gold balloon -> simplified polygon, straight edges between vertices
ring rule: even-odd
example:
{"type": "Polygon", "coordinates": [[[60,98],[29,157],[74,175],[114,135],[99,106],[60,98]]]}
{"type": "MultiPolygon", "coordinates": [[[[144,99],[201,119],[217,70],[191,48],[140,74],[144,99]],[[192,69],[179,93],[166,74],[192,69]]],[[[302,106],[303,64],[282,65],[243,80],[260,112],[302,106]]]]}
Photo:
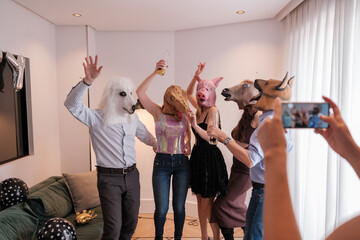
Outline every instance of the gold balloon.
{"type": "Polygon", "coordinates": [[[75,222],[79,224],[83,224],[87,223],[91,220],[95,218],[97,215],[98,214],[94,214],[94,210],[89,210],[88,212],[85,210],[84,209],[82,213],[78,212],[76,212],[75,222]]]}

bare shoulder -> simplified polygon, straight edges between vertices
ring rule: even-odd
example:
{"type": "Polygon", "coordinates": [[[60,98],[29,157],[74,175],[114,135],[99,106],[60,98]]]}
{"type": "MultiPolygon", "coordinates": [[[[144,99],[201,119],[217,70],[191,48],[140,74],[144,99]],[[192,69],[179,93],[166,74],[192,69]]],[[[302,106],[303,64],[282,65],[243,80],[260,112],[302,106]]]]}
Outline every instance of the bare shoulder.
{"type": "Polygon", "coordinates": [[[212,106],[211,108],[210,106],[209,113],[214,114],[218,112],[218,110],[216,106],[212,106]]]}

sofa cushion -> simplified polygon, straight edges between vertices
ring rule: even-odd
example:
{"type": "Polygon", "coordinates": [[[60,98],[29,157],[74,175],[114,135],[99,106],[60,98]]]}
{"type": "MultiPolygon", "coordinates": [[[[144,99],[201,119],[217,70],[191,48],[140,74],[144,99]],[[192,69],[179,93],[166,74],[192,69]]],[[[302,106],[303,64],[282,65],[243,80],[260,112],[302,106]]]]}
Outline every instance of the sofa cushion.
{"type": "Polygon", "coordinates": [[[29,189],[29,193],[30,195],[35,192],[43,188],[48,186],[57,181],[61,180],[64,177],[60,176],[52,176],[48,178],[33,186],[29,189]]]}
{"type": "Polygon", "coordinates": [[[80,212],[99,206],[100,204],[99,196],[97,188],[97,173],[95,170],[90,172],[73,174],[63,174],[65,181],[71,196],[75,212],[80,212]]]}
{"type": "Polygon", "coordinates": [[[28,203],[37,215],[42,215],[46,218],[59,217],[64,217],[70,213],[73,209],[70,195],[66,186],[64,178],[60,180],[55,182],[46,187],[42,188],[39,190],[31,194],[28,199],[28,203]]]}
{"type": "Polygon", "coordinates": [[[15,240],[32,239],[35,237],[38,221],[37,217],[30,208],[27,203],[23,202],[8,208],[0,212],[0,239],[13,239],[15,240]]]}

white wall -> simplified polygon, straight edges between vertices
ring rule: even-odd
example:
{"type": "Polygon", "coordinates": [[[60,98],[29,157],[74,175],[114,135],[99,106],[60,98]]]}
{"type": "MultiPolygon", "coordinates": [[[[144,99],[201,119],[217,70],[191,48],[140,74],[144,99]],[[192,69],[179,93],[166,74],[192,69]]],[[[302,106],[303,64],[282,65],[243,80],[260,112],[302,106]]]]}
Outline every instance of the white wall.
{"type": "MultiPolygon", "coordinates": [[[[253,80],[257,78],[270,79],[268,78],[282,79],[284,73],[281,72],[281,35],[281,24],[274,20],[266,20],[262,21],[258,21],[204,28],[176,32],[175,36],[176,64],[176,84],[182,86],[185,90],[196,69],[199,62],[206,62],[205,69],[202,74],[203,78],[210,79],[220,76],[224,77],[217,89],[217,106],[221,115],[222,129],[229,135],[240,119],[242,113],[234,102],[224,102],[221,93],[222,89],[239,84],[242,80],[247,79],[253,80]]],[[[187,215],[196,215],[196,198],[190,193],[187,199],[187,215]]],[[[232,163],[232,154],[222,144],[218,144],[225,158],[229,174],[232,163]]]]}
{"type": "Polygon", "coordinates": [[[0,181],[10,177],[17,177],[22,179],[30,186],[35,184],[50,176],[60,174],[59,124],[58,100],[58,85],[56,77],[56,55],[55,26],[47,21],[27,10],[10,0],[0,0],[0,46],[1,50],[10,52],[30,58],[31,92],[33,125],[34,155],[0,165],[0,181]]]}
{"type": "MultiPolygon", "coordinates": [[[[74,173],[90,171],[90,141],[88,129],[86,126],[72,116],[63,104],[67,95],[70,91],[72,87],[76,85],[81,79],[80,77],[84,77],[84,73],[82,64],[85,60],[88,51],[87,46],[87,31],[86,26],[56,26],[57,65],[58,97],[58,106],[60,126],[60,138],[61,160],[61,173],[74,173]]],[[[87,104],[87,93],[84,99],[87,104]]]]}

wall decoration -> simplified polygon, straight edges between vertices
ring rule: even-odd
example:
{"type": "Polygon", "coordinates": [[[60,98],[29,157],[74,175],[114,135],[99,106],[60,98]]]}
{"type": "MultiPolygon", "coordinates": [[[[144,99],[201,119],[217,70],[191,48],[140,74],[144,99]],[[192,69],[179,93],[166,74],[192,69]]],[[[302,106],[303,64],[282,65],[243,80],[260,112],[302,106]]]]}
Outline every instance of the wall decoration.
{"type": "Polygon", "coordinates": [[[15,55],[9,52],[0,52],[1,57],[0,60],[0,165],[28,155],[32,152],[31,100],[30,95],[30,60],[27,58],[19,55],[15,55]]]}
{"type": "Polygon", "coordinates": [[[17,91],[21,90],[21,89],[23,85],[23,79],[25,67],[25,58],[22,56],[17,56],[17,58],[12,54],[8,52],[6,54],[6,59],[7,59],[12,70],[13,82],[13,88],[17,91]]]}

